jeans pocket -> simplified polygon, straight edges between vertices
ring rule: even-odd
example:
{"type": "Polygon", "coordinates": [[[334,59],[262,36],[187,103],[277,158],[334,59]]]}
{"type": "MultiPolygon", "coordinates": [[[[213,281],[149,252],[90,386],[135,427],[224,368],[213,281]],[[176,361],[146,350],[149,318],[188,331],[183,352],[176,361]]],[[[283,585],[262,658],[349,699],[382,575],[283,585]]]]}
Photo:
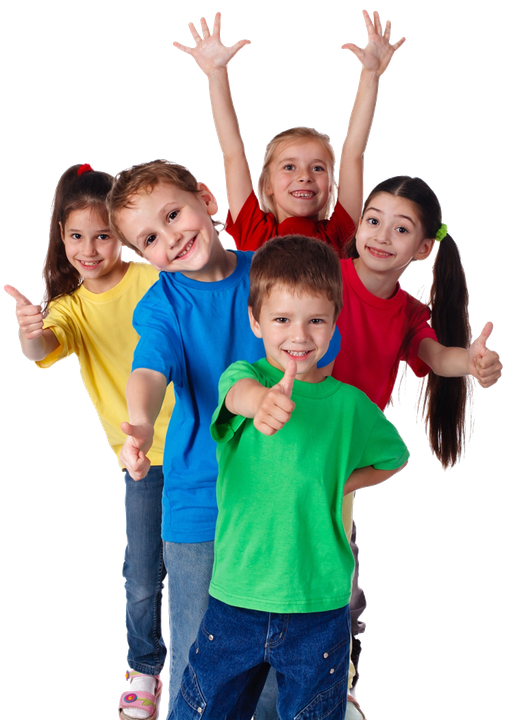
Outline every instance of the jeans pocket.
{"type": "Polygon", "coordinates": [[[181,720],[193,720],[193,718],[202,718],[207,706],[206,702],[198,682],[197,675],[189,663],[184,672],[181,687],[178,695],[174,704],[174,715],[181,720]]]}
{"type": "Polygon", "coordinates": [[[347,678],[345,677],[331,687],[315,696],[315,697],[302,711],[295,716],[295,720],[343,720],[344,714],[345,701],[347,693],[347,678]]]}

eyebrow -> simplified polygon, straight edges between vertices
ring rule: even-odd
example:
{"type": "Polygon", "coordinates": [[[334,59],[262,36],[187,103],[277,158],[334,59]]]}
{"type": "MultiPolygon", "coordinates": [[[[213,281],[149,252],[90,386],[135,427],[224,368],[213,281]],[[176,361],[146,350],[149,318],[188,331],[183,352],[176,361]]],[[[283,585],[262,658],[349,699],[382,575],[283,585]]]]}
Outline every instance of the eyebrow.
{"type": "MultiPolygon", "coordinates": [[[[101,234],[112,232],[111,231],[108,225],[106,227],[94,230],[94,233],[101,234]]],[[[78,233],[82,233],[84,232],[82,229],[68,228],[68,232],[78,233]]]]}
{"type": "MultiPolygon", "coordinates": [[[[414,226],[416,224],[414,220],[409,216],[401,214],[395,214],[394,217],[397,217],[409,220],[414,226]]],[[[381,210],[372,206],[368,206],[365,211],[366,213],[370,210],[377,212],[375,213],[386,214],[381,210]]]]}
{"type": "MultiPolygon", "coordinates": [[[[296,157],[284,157],[280,156],[277,160],[277,162],[285,162],[296,161],[299,159],[296,157]]],[[[311,162],[316,163],[322,163],[327,165],[329,161],[319,158],[315,158],[311,160],[311,162]]]]}

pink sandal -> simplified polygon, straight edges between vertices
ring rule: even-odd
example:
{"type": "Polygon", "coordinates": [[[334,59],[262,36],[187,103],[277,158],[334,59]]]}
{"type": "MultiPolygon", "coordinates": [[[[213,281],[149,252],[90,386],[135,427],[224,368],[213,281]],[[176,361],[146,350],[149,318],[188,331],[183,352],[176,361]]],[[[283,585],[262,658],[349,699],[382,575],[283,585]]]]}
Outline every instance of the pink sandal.
{"type": "MultiPolygon", "coordinates": [[[[162,683],[158,676],[156,677],[157,683],[154,694],[142,691],[130,691],[122,693],[119,704],[119,717],[123,720],[135,720],[125,714],[124,709],[129,708],[135,708],[142,709],[151,713],[146,720],[156,720],[157,716],[157,700],[161,693],[162,689],[162,683]]],[[[128,680],[143,674],[136,671],[127,671],[126,678],[128,680]]]]}

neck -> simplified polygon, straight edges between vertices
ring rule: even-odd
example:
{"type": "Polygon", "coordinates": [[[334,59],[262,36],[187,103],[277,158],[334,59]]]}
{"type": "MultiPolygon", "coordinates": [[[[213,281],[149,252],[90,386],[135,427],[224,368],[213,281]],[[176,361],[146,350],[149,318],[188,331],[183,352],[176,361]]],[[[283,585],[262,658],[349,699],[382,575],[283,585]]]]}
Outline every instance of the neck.
{"type": "Polygon", "coordinates": [[[354,267],[360,280],[368,291],[375,296],[384,299],[390,299],[396,294],[398,280],[402,274],[402,271],[390,274],[386,273],[375,272],[366,267],[359,257],[353,260],[354,267]]]}

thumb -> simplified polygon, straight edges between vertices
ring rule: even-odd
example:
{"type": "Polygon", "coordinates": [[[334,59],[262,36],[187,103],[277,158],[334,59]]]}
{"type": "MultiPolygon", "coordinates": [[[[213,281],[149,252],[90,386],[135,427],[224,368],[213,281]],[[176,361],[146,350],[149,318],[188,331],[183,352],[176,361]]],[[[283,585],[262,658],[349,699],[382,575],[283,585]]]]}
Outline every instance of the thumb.
{"type": "Polygon", "coordinates": [[[122,422],[120,426],[122,432],[128,436],[133,437],[135,437],[137,433],[137,430],[136,426],[134,426],[127,422],[122,422]]]}
{"type": "Polygon", "coordinates": [[[486,351],[486,343],[493,329],[493,322],[487,322],[484,327],[479,336],[473,343],[477,348],[478,353],[482,356],[486,351]]]}
{"type": "Polygon", "coordinates": [[[32,305],[32,303],[14,287],[9,285],[5,285],[4,290],[13,298],[14,298],[17,304],[24,305],[32,305]]]}
{"type": "Polygon", "coordinates": [[[291,398],[295,377],[297,373],[297,363],[293,359],[289,359],[287,367],[283,377],[278,384],[282,391],[286,396],[286,397],[291,398]]]}

